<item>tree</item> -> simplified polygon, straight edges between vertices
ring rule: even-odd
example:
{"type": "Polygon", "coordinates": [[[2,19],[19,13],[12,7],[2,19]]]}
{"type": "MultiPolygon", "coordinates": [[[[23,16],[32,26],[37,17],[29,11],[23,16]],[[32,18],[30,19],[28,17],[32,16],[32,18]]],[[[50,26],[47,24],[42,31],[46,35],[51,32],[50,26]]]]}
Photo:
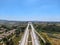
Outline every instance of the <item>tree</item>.
{"type": "Polygon", "coordinates": [[[7,41],[6,44],[7,45],[14,45],[14,41],[13,43],[12,39],[11,39],[7,41]]]}
{"type": "Polygon", "coordinates": [[[18,30],[15,30],[16,37],[18,37],[20,33],[20,30],[16,29],[18,30]]]}
{"type": "Polygon", "coordinates": [[[6,38],[5,36],[2,40],[4,41],[2,42],[7,42],[8,40],[7,36],[6,38]]]}

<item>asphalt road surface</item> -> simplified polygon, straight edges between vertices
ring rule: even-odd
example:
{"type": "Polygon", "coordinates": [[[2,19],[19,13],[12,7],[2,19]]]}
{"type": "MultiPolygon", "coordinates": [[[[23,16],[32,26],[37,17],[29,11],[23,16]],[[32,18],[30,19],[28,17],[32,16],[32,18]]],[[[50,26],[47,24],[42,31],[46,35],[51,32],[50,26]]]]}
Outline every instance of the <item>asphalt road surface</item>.
{"type": "Polygon", "coordinates": [[[21,41],[19,41],[19,45],[28,45],[28,41],[29,31],[29,26],[31,26],[31,29],[30,33],[32,41],[32,45],[40,45],[37,35],[36,35],[34,27],[33,27],[32,23],[28,23],[28,24],[25,31],[23,36],[22,37],[21,41]]]}

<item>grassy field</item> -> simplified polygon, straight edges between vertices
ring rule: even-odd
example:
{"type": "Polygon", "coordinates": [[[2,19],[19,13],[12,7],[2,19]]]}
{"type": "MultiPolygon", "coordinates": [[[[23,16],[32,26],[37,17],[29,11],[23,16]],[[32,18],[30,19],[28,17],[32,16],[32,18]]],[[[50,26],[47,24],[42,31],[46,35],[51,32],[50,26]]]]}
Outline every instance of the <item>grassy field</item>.
{"type": "Polygon", "coordinates": [[[45,42],[41,39],[43,38],[45,40],[41,33],[42,32],[35,31],[38,37],[38,39],[41,45],[45,45],[45,42]]]}
{"type": "MultiPolygon", "coordinates": [[[[51,44],[52,45],[60,45],[60,39],[49,36],[48,33],[42,32],[42,33],[47,40],[48,38],[48,40],[51,44]]],[[[58,33],[57,35],[59,35],[58,33]]],[[[55,35],[55,34],[54,33],[54,35],[55,35]]]]}

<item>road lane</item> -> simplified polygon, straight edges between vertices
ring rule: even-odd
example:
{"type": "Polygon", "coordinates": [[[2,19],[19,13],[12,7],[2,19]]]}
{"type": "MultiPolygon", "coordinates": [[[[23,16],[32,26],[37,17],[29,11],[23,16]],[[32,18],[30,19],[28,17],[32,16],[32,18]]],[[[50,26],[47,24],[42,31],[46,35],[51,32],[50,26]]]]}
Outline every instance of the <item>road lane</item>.
{"type": "Polygon", "coordinates": [[[27,45],[29,33],[28,26],[29,28],[29,23],[25,31],[21,41],[19,45],[27,45]]]}
{"type": "Polygon", "coordinates": [[[31,32],[32,42],[33,44],[31,45],[40,45],[38,38],[36,35],[35,30],[31,22],[30,24],[31,28],[31,32]]]}
{"type": "Polygon", "coordinates": [[[32,24],[33,23],[28,23],[28,25],[26,29],[22,38],[19,44],[20,45],[28,45],[28,38],[29,34],[31,35],[32,43],[32,45],[40,45],[38,38],[35,32],[35,30],[32,24]],[[29,31],[29,26],[31,26],[31,31],[30,29],[29,31]],[[28,32],[30,31],[30,33],[28,32]]]}

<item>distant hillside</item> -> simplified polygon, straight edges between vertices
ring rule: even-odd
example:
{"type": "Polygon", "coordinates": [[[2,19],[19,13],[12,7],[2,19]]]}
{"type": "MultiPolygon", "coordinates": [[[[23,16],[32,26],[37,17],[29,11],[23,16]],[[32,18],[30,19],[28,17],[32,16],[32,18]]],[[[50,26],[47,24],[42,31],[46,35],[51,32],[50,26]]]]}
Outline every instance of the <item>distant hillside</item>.
{"type": "Polygon", "coordinates": [[[23,24],[28,22],[37,23],[60,23],[60,22],[56,22],[48,21],[12,21],[4,20],[0,20],[0,24],[23,24]]]}
{"type": "Polygon", "coordinates": [[[0,20],[0,24],[10,24],[14,25],[15,24],[23,24],[28,22],[25,21],[12,21],[4,20],[0,20]]]}

